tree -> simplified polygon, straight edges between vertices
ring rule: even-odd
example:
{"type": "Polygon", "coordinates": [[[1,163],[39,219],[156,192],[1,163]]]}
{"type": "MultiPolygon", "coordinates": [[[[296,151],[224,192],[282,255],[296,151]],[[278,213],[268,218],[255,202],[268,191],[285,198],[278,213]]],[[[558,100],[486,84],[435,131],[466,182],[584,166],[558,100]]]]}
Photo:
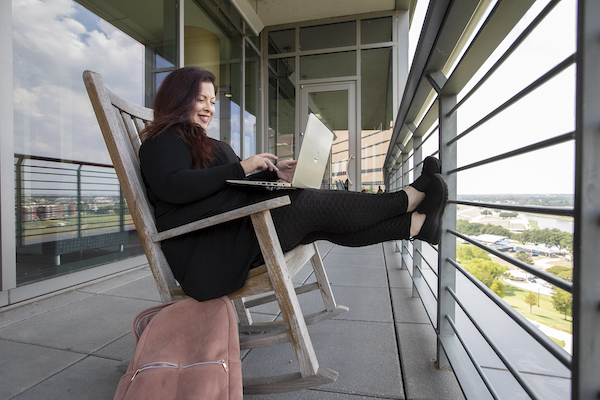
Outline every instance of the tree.
{"type": "Polygon", "coordinates": [[[573,247],[573,236],[571,233],[563,232],[560,239],[559,246],[560,249],[572,249],[573,247]]]}
{"type": "Polygon", "coordinates": [[[506,285],[500,280],[499,279],[495,279],[490,287],[490,289],[500,297],[504,297],[506,290],[506,285]]]}
{"type": "Polygon", "coordinates": [[[505,293],[505,286],[500,279],[508,268],[492,261],[487,252],[475,246],[469,245],[457,244],[457,262],[460,264],[475,277],[499,296],[503,297],[505,293]]]}
{"type": "Polygon", "coordinates": [[[482,213],[480,214],[485,215],[492,215],[492,212],[488,210],[484,210],[480,212],[482,213]]]}
{"type": "Polygon", "coordinates": [[[457,252],[456,256],[459,263],[465,262],[474,259],[478,259],[491,260],[488,253],[478,247],[472,245],[464,244],[457,244],[457,252]]]}
{"type": "Polygon", "coordinates": [[[479,223],[470,223],[466,220],[457,220],[457,229],[460,233],[471,236],[474,235],[479,235],[481,232],[481,230],[484,225],[479,223]]]}
{"type": "Polygon", "coordinates": [[[532,231],[528,230],[526,231],[525,231],[520,234],[520,237],[519,241],[523,244],[525,244],[531,242],[531,235],[532,231]]]}
{"type": "Polygon", "coordinates": [[[529,265],[534,265],[533,257],[528,253],[524,252],[518,252],[515,256],[515,258],[529,265]]]}
{"type": "Polygon", "coordinates": [[[482,234],[487,234],[503,236],[509,237],[510,235],[510,231],[505,228],[502,227],[497,225],[488,224],[480,230],[482,234]]]}
{"type": "Polygon", "coordinates": [[[567,281],[572,282],[573,278],[573,272],[572,268],[556,265],[545,270],[549,273],[567,281]]]}
{"type": "Polygon", "coordinates": [[[525,302],[530,306],[530,315],[532,312],[532,306],[537,304],[537,298],[536,294],[530,291],[529,291],[527,295],[524,298],[525,302]]]}
{"type": "Polygon", "coordinates": [[[565,320],[567,319],[567,315],[570,315],[572,311],[572,298],[571,294],[557,287],[553,287],[552,302],[554,309],[559,312],[565,314],[565,320]]]}

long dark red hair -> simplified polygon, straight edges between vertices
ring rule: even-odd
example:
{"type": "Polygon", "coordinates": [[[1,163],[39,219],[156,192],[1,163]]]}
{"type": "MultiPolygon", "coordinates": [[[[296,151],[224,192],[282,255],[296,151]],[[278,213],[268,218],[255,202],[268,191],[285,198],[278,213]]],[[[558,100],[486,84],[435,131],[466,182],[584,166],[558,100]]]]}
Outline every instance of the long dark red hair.
{"type": "Polygon", "coordinates": [[[212,83],[217,94],[218,87],[215,81],[215,75],[209,71],[194,67],[184,67],[170,73],[163,81],[153,101],[154,120],[140,135],[142,141],[150,139],[168,130],[173,130],[188,146],[192,155],[193,168],[207,167],[214,159],[217,147],[215,142],[208,137],[204,129],[200,126],[191,122],[190,119],[202,82],[212,83]]]}

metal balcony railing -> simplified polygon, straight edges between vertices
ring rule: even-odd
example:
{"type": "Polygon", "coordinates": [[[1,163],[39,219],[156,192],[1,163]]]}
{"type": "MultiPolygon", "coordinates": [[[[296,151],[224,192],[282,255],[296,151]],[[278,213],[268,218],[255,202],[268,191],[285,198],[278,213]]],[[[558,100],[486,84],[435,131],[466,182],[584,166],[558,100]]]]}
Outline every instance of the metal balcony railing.
{"type": "MultiPolygon", "coordinates": [[[[15,182],[16,192],[15,206],[17,265],[17,282],[21,284],[67,272],[72,272],[73,267],[61,268],[61,257],[67,254],[88,252],[88,258],[94,258],[94,251],[106,248],[122,253],[122,257],[130,256],[130,251],[123,253],[125,247],[133,248],[137,245],[130,241],[130,232],[135,230],[116,175],[111,165],[18,154],[15,154],[15,182]]],[[[94,266],[94,261],[79,264],[81,268],[94,266]]],[[[98,265],[107,261],[99,260],[98,265]]]]}
{"type": "MultiPolygon", "coordinates": [[[[416,241],[398,243],[404,265],[413,277],[413,296],[420,297],[438,336],[438,367],[452,367],[466,397],[470,399],[529,398],[537,399],[596,398],[600,395],[597,331],[591,328],[600,326],[599,303],[597,261],[600,203],[598,169],[594,167],[595,154],[600,154],[598,83],[600,8],[598,2],[562,0],[563,5],[577,6],[577,49],[497,106],[477,118],[466,128],[459,132],[457,118],[467,104],[517,51],[551,14],[556,22],[556,10],[561,0],[540,1],[529,0],[471,1],[430,0],[428,9],[384,165],[386,184],[391,190],[400,190],[414,180],[426,155],[436,155],[442,160],[442,172],[449,185],[449,203],[443,218],[442,242],[436,247],[416,241]],[[574,279],[571,283],[529,265],[457,231],[457,207],[472,206],[488,209],[573,217],[575,222],[574,239],[574,279]],[[571,144],[575,150],[575,163],[563,166],[574,171],[574,207],[566,208],[488,203],[458,200],[457,181],[461,173],[482,170],[502,177],[501,163],[522,156],[571,144]],[[457,239],[469,243],[502,260],[573,295],[573,357],[469,272],[456,260],[457,239]],[[469,136],[485,135],[487,126],[499,116],[521,106],[520,102],[562,74],[573,73],[574,110],[573,130],[556,135],[550,134],[534,143],[516,144],[508,151],[498,151],[490,156],[465,155],[457,149],[469,136]],[[587,213],[589,220],[581,219],[587,213]]],[[[491,144],[503,138],[488,136],[487,141],[491,144]]],[[[523,171],[522,179],[536,178],[523,171]]],[[[558,160],[548,159],[549,166],[558,160]]]]}

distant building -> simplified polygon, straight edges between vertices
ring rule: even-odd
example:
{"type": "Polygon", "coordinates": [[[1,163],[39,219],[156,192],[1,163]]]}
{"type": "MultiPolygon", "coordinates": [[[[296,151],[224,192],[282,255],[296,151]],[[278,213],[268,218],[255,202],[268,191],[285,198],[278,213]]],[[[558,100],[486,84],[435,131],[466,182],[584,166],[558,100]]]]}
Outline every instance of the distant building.
{"type": "Polygon", "coordinates": [[[483,234],[475,237],[473,238],[479,242],[486,244],[508,244],[508,241],[509,237],[505,236],[487,234],[483,234]]]}
{"type": "Polygon", "coordinates": [[[546,247],[542,245],[517,245],[513,247],[515,247],[517,251],[523,251],[527,252],[531,254],[538,254],[550,257],[563,253],[556,247],[546,247]]]}

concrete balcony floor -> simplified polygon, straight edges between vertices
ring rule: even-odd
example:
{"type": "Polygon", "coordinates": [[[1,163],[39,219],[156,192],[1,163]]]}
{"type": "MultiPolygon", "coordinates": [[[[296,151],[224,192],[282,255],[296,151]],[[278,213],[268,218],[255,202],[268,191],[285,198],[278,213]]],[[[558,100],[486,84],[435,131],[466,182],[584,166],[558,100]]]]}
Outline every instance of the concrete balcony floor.
{"type": "MultiPolygon", "coordinates": [[[[310,390],[265,396],[245,396],[252,399],[461,399],[463,395],[452,372],[437,370],[434,365],[436,338],[419,298],[412,298],[411,281],[407,271],[400,269],[400,257],[391,242],[362,248],[348,248],[321,242],[319,246],[338,303],[349,307],[350,311],[334,319],[308,327],[321,366],[336,370],[340,375],[336,382],[310,390]]],[[[36,400],[97,399],[112,399],[119,379],[126,369],[135,347],[130,330],[133,318],[142,310],[159,303],[159,298],[150,270],[146,267],[58,295],[0,312],[0,399],[36,400]]],[[[243,352],[243,375],[248,376],[271,375],[297,371],[297,366],[289,343],[243,352]]],[[[253,315],[258,320],[272,320],[278,316],[274,306],[263,306],[253,315]]],[[[299,297],[305,314],[315,307],[319,295],[313,292],[299,297]]],[[[315,281],[309,268],[305,267],[294,280],[300,284],[315,281]]]]}

